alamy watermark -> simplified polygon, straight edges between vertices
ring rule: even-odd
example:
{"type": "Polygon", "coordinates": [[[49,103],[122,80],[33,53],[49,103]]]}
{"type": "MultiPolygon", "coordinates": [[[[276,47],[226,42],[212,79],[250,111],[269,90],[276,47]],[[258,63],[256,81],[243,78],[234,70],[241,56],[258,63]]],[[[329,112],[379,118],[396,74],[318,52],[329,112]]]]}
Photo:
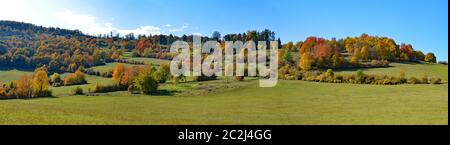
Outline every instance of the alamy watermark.
{"type": "Polygon", "coordinates": [[[240,41],[225,41],[223,49],[222,45],[217,41],[208,41],[203,44],[200,36],[193,35],[192,50],[188,42],[182,41],[176,41],[171,45],[170,52],[173,53],[178,53],[176,57],[173,58],[170,65],[170,69],[173,76],[177,77],[181,75],[188,76],[224,76],[228,77],[239,76],[245,76],[247,70],[247,76],[252,77],[260,77],[260,87],[274,87],[278,81],[278,41],[269,41],[269,47],[267,47],[267,41],[258,41],[258,43],[251,41],[244,42],[240,41]]]}

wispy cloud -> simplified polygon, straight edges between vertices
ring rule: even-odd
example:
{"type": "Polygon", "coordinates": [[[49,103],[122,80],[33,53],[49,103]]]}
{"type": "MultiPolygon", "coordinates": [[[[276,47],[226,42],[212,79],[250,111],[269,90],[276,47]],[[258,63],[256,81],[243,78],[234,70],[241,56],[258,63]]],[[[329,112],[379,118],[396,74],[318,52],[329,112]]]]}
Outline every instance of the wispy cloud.
{"type": "Polygon", "coordinates": [[[178,28],[175,28],[171,26],[169,28],[171,29],[168,29],[168,32],[172,33],[176,32],[180,32],[190,27],[189,26],[188,24],[184,24],[184,25],[178,28]]]}
{"type": "MultiPolygon", "coordinates": [[[[154,35],[174,33],[180,33],[189,28],[188,23],[178,27],[172,24],[168,24],[160,26],[152,25],[146,25],[138,26],[135,28],[124,29],[117,26],[113,23],[114,18],[110,18],[105,21],[102,19],[90,14],[79,13],[63,8],[51,6],[44,6],[48,9],[37,9],[40,7],[44,7],[42,3],[46,2],[35,1],[16,0],[2,2],[0,9],[0,20],[11,20],[31,23],[48,27],[56,27],[68,29],[77,29],[89,35],[108,34],[111,32],[122,35],[133,33],[136,35],[154,35]]],[[[50,1],[46,3],[54,3],[54,1],[50,1]]]]}
{"type": "Polygon", "coordinates": [[[81,31],[87,34],[93,35],[104,34],[108,34],[111,32],[122,35],[132,33],[136,35],[148,35],[150,34],[155,35],[173,33],[177,32],[181,32],[189,27],[189,25],[185,24],[180,27],[175,27],[171,24],[167,24],[161,27],[151,25],[141,26],[135,29],[121,29],[114,26],[111,22],[107,22],[103,23],[97,21],[96,17],[94,16],[83,14],[76,14],[68,10],[56,13],[56,19],[61,20],[65,28],[79,29],[81,31]]]}

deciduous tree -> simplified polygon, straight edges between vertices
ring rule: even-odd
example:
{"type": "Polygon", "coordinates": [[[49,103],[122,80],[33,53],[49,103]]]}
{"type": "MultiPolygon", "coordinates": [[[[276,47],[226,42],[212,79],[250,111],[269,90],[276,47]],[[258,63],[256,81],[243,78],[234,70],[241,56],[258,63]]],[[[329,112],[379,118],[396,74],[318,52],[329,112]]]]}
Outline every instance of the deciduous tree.
{"type": "Polygon", "coordinates": [[[45,95],[49,95],[45,92],[48,92],[49,81],[47,73],[47,71],[43,70],[37,70],[34,75],[33,78],[33,83],[34,96],[39,97],[48,97],[45,95]]]}
{"type": "Polygon", "coordinates": [[[299,66],[301,70],[306,71],[307,71],[311,70],[313,59],[312,61],[312,57],[310,53],[305,53],[301,56],[299,66]]]}

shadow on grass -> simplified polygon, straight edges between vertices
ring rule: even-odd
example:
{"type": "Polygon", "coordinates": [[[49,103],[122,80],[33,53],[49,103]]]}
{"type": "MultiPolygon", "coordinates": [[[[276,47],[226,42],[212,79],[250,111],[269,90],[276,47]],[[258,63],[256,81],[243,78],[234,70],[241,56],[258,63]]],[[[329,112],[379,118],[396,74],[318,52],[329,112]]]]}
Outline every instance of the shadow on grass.
{"type": "Polygon", "coordinates": [[[0,96],[0,100],[30,100],[45,99],[56,99],[59,97],[53,96],[50,96],[46,97],[42,97],[28,98],[17,98],[13,97],[9,98],[1,98],[0,96]]]}
{"type": "Polygon", "coordinates": [[[151,94],[151,95],[162,96],[173,96],[176,94],[174,93],[179,93],[182,91],[170,90],[157,90],[156,92],[151,94]]]}
{"type": "MultiPolygon", "coordinates": [[[[385,66],[369,67],[353,66],[343,67],[339,68],[335,68],[332,70],[336,72],[345,71],[355,71],[360,70],[364,71],[369,69],[382,68],[390,68],[395,66],[389,65],[389,66],[385,66]]],[[[424,64],[423,62],[415,61],[410,62],[408,61],[398,61],[400,62],[395,62],[393,63],[404,64],[411,65],[424,64]]],[[[321,69],[325,71],[327,70],[325,69],[321,69]]]]}
{"type": "MultiPolygon", "coordinates": [[[[333,69],[334,72],[349,71],[356,71],[360,70],[365,71],[370,69],[381,68],[389,68],[394,66],[383,66],[381,67],[347,67],[337,68],[333,69]]],[[[322,71],[326,71],[325,69],[322,71]]]]}
{"type": "Polygon", "coordinates": [[[21,71],[34,72],[34,69],[28,68],[24,68],[16,67],[18,68],[12,67],[0,67],[0,71],[5,71],[16,70],[21,71]]]}

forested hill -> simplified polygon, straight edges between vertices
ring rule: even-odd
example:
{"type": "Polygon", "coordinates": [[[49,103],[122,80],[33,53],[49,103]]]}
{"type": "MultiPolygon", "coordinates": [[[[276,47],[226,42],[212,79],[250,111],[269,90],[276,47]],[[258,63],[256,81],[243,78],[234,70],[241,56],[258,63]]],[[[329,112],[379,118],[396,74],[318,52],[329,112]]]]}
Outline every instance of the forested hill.
{"type": "MultiPolygon", "coordinates": [[[[40,67],[45,67],[50,72],[73,72],[80,68],[88,68],[94,66],[103,65],[108,62],[121,61],[121,56],[126,52],[132,52],[133,57],[147,57],[163,59],[170,59],[175,55],[169,53],[169,45],[178,40],[186,41],[192,44],[193,35],[188,35],[176,36],[171,34],[167,35],[135,35],[131,33],[124,36],[117,34],[104,34],[96,36],[84,35],[81,31],[56,28],[48,28],[27,23],[8,21],[0,21],[0,68],[17,68],[34,69],[40,67]]],[[[224,40],[255,40],[253,41],[275,40],[275,33],[267,29],[260,31],[254,30],[242,33],[224,35],[223,38],[219,32],[214,32],[211,37],[206,36],[202,36],[202,41],[213,40],[221,41],[224,40]]],[[[281,42],[278,38],[279,45],[281,46],[281,42]]]]}
{"type": "Polygon", "coordinates": [[[38,38],[38,36],[43,35],[41,34],[56,36],[85,36],[81,31],[77,30],[70,30],[57,28],[49,27],[49,28],[41,26],[37,26],[33,24],[20,22],[10,21],[6,21],[0,20],[0,39],[7,39],[12,36],[15,36],[16,38],[33,40],[34,39],[38,38]]]}
{"type": "MultiPolygon", "coordinates": [[[[66,71],[70,64],[86,66],[86,67],[95,65],[93,59],[92,53],[96,50],[100,50],[100,48],[107,44],[94,42],[95,37],[83,34],[80,30],[70,30],[58,28],[38,26],[33,24],[20,22],[8,21],[0,21],[0,68],[8,67],[33,69],[42,66],[51,67],[50,71],[66,71]]],[[[103,64],[104,60],[103,59],[109,57],[106,55],[103,57],[96,57],[99,59],[96,64],[103,64]]]]}
{"type": "MultiPolygon", "coordinates": [[[[167,35],[141,35],[135,36],[131,33],[124,36],[120,36],[112,33],[105,35],[94,36],[84,35],[81,31],[56,28],[48,28],[27,23],[8,21],[0,21],[0,68],[21,68],[34,69],[40,67],[45,67],[50,72],[74,72],[78,69],[101,65],[109,62],[120,61],[124,53],[131,52],[132,57],[145,57],[171,60],[176,54],[169,52],[169,45],[178,40],[182,40],[192,44],[193,35],[189,35],[175,36],[171,34],[167,35]]],[[[202,36],[202,41],[215,40],[223,44],[226,41],[278,41],[280,61],[281,65],[285,65],[289,68],[298,68],[303,70],[351,67],[372,67],[387,66],[389,62],[420,62],[436,63],[436,56],[432,53],[424,53],[416,49],[410,44],[401,43],[399,44],[392,38],[381,36],[372,36],[364,33],[360,36],[337,39],[328,39],[312,36],[303,41],[282,43],[279,37],[277,38],[274,31],[266,29],[261,31],[251,30],[246,32],[222,35],[218,32],[214,32],[210,37],[206,36],[202,36]]]]}

